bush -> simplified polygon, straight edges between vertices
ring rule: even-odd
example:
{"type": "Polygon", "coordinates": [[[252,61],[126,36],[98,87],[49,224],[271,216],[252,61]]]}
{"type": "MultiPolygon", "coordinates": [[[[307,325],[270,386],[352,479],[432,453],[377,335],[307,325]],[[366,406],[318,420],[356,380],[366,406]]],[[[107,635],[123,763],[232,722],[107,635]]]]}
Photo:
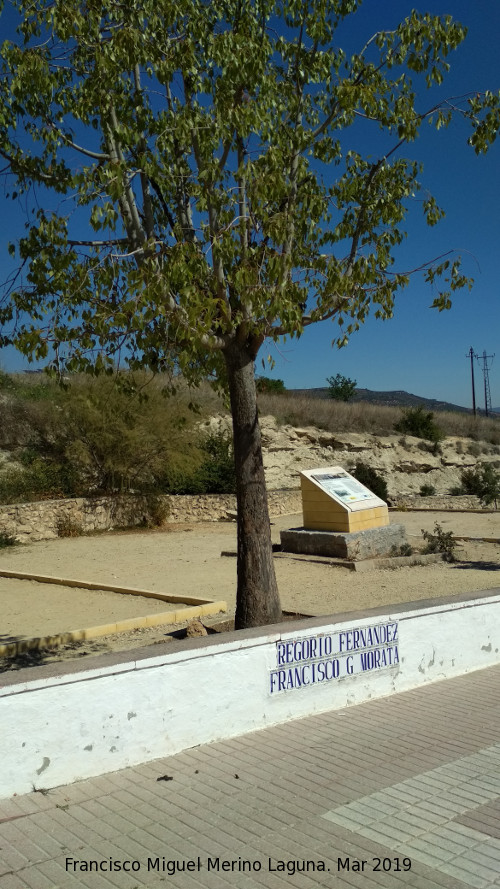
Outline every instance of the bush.
{"type": "Polygon", "coordinates": [[[12,546],[18,545],[16,538],[4,532],[0,532],[0,549],[12,546]]]}
{"type": "Polygon", "coordinates": [[[467,452],[468,454],[472,456],[478,457],[481,453],[481,446],[476,442],[472,442],[468,445],[467,452]]]}
{"type": "Polygon", "coordinates": [[[391,546],[390,555],[396,557],[402,556],[407,557],[413,555],[413,550],[412,546],[408,543],[404,543],[398,546],[396,545],[391,546]]]}
{"type": "Polygon", "coordinates": [[[175,494],[234,494],[236,489],[236,480],[232,442],[230,435],[225,432],[217,432],[209,435],[198,444],[203,456],[200,464],[193,470],[189,472],[175,471],[168,471],[163,478],[158,479],[158,485],[159,489],[175,494]]]}
{"type": "Polygon", "coordinates": [[[424,452],[432,454],[433,456],[437,456],[442,454],[442,450],[439,441],[433,441],[433,442],[422,440],[417,445],[418,449],[424,452]]]}
{"type": "Polygon", "coordinates": [[[279,379],[273,379],[265,377],[258,377],[256,380],[256,388],[258,393],[279,394],[284,393],[286,390],[283,380],[279,379]]]}
{"type": "Polygon", "coordinates": [[[497,501],[500,497],[500,475],[495,470],[491,464],[480,464],[475,468],[463,471],[461,476],[462,488],[463,493],[477,495],[485,505],[494,502],[497,509],[497,501]]]}
{"type": "Polygon", "coordinates": [[[421,405],[417,407],[404,409],[402,416],[398,422],[394,424],[394,429],[398,432],[409,434],[422,439],[436,443],[444,438],[444,434],[440,428],[434,421],[434,416],[433,412],[426,412],[421,405]]]}
{"type": "MultiPolygon", "coordinates": [[[[49,380],[15,382],[13,391],[2,405],[4,423],[0,425],[0,447],[9,449],[21,467],[7,466],[0,471],[0,501],[4,503],[73,496],[88,496],[130,491],[144,494],[167,491],[168,487],[158,487],[158,480],[171,475],[189,475],[196,471],[206,457],[198,445],[194,425],[200,418],[189,407],[190,391],[180,383],[175,397],[168,398],[162,393],[167,382],[159,378],[151,383],[145,375],[123,375],[116,378],[102,377],[97,378],[75,377],[66,391],[49,380]]],[[[220,412],[221,404],[201,388],[200,396],[211,413],[220,412]]]]}
{"type": "Polygon", "coordinates": [[[366,486],[370,491],[382,500],[387,501],[388,497],[388,493],[387,484],[384,478],[371,467],[362,462],[357,462],[351,472],[354,477],[362,484],[366,486]]]}
{"type": "Polygon", "coordinates": [[[54,499],[76,495],[74,471],[70,465],[58,465],[38,457],[23,468],[9,468],[3,471],[0,477],[0,503],[27,502],[46,499],[54,499]]]}
{"type": "Polygon", "coordinates": [[[436,522],[434,528],[434,533],[426,531],[422,529],[422,535],[427,542],[423,552],[426,553],[441,553],[445,561],[452,562],[456,561],[456,557],[455,553],[457,544],[451,531],[446,531],[436,522]]]}
{"type": "Polygon", "coordinates": [[[147,495],[146,499],[147,511],[144,521],[145,526],[149,528],[160,528],[165,524],[169,516],[170,512],[169,504],[164,500],[166,499],[153,495],[147,495]]]}
{"type": "Polygon", "coordinates": [[[73,538],[83,535],[82,525],[76,522],[68,516],[59,518],[55,526],[59,538],[73,538]]]}
{"type": "Polygon", "coordinates": [[[420,488],[420,495],[424,497],[427,496],[431,496],[435,494],[435,487],[429,484],[423,484],[420,488]]]}
{"type": "Polygon", "coordinates": [[[338,373],[335,377],[329,377],[326,381],[328,384],[328,397],[338,401],[348,402],[353,396],[356,390],[357,382],[338,373]]]}

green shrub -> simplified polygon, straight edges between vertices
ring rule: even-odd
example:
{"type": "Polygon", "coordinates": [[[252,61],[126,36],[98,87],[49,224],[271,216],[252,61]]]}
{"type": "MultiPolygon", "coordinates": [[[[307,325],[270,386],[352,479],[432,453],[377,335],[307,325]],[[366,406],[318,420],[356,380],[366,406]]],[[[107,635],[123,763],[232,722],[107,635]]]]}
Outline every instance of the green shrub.
{"type": "Polygon", "coordinates": [[[16,538],[4,532],[0,532],[0,549],[12,546],[18,545],[16,538]]]}
{"type": "Polygon", "coordinates": [[[10,468],[3,471],[0,475],[0,503],[27,502],[46,499],[57,499],[63,497],[75,496],[77,493],[73,469],[70,465],[58,465],[38,457],[23,468],[10,468]]]}
{"type": "Polygon", "coordinates": [[[400,545],[393,545],[390,551],[390,555],[395,557],[402,556],[407,557],[413,555],[413,547],[408,543],[404,543],[400,545]]]}
{"type": "Polygon", "coordinates": [[[354,477],[362,484],[366,486],[371,492],[381,499],[387,502],[388,494],[387,484],[384,478],[368,465],[362,462],[357,462],[351,472],[354,477]]]}
{"type": "Polygon", "coordinates": [[[441,553],[445,561],[452,562],[456,561],[456,550],[457,544],[451,531],[445,531],[437,521],[434,527],[434,533],[426,531],[422,529],[422,535],[427,542],[423,552],[426,553],[441,553]]]}
{"type": "MultiPolygon", "coordinates": [[[[175,397],[164,397],[161,379],[151,382],[145,375],[123,379],[75,377],[67,390],[62,389],[49,380],[34,382],[30,379],[16,384],[14,394],[2,405],[5,423],[0,424],[0,447],[8,448],[22,466],[0,471],[0,502],[18,502],[41,499],[131,492],[144,494],[167,490],[164,486],[158,487],[158,480],[174,474],[187,476],[197,470],[205,458],[197,443],[194,425],[200,419],[189,408],[191,392],[180,385],[175,397]]],[[[210,393],[210,411],[220,411],[221,406],[210,393]]]]}
{"type": "Polygon", "coordinates": [[[73,538],[83,535],[83,530],[82,525],[76,522],[68,516],[65,516],[58,519],[56,523],[56,529],[58,537],[63,538],[73,538]]]}
{"type": "Polygon", "coordinates": [[[435,494],[435,488],[433,485],[427,484],[423,484],[420,488],[420,495],[424,497],[427,496],[431,496],[435,494]]]}
{"type": "Polygon", "coordinates": [[[163,497],[159,497],[155,495],[146,495],[146,513],[143,524],[149,528],[161,528],[166,522],[170,513],[170,507],[163,497]]]}
{"type": "Polygon", "coordinates": [[[481,446],[476,442],[472,442],[468,445],[467,449],[467,453],[472,456],[478,457],[481,453],[481,446]]]}
{"type": "Polygon", "coordinates": [[[434,441],[422,440],[417,445],[418,449],[426,453],[430,453],[434,456],[438,456],[442,454],[442,450],[439,441],[434,441]]]}
{"type": "Polygon", "coordinates": [[[411,407],[403,410],[402,416],[398,422],[394,424],[394,429],[398,432],[409,434],[422,439],[436,443],[444,438],[444,434],[440,428],[434,421],[434,413],[425,411],[421,405],[415,408],[411,407]]]}
{"type": "Polygon", "coordinates": [[[464,470],[461,475],[462,489],[464,493],[478,496],[485,505],[494,502],[497,509],[497,502],[500,497],[500,475],[491,464],[480,464],[475,468],[464,470]]]}
{"type": "Polygon", "coordinates": [[[225,432],[217,432],[210,434],[199,442],[198,446],[202,455],[201,461],[197,467],[187,472],[177,469],[168,469],[162,478],[158,478],[158,489],[174,494],[234,494],[236,489],[236,480],[232,442],[231,436],[225,432]]]}
{"type": "Polygon", "coordinates": [[[282,379],[273,379],[261,376],[256,378],[256,388],[258,393],[279,394],[283,393],[287,390],[282,379]]]}

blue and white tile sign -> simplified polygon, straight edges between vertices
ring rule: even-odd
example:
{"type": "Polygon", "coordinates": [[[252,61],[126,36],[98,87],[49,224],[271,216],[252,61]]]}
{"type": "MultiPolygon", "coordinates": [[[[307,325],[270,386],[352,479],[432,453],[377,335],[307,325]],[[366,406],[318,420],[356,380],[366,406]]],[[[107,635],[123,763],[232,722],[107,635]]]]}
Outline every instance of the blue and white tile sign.
{"type": "Polygon", "coordinates": [[[385,622],[376,625],[335,632],[278,641],[276,645],[276,668],[270,672],[270,693],[274,694],[321,683],[394,667],[399,665],[398,640],[398,622],[385,622]]]}

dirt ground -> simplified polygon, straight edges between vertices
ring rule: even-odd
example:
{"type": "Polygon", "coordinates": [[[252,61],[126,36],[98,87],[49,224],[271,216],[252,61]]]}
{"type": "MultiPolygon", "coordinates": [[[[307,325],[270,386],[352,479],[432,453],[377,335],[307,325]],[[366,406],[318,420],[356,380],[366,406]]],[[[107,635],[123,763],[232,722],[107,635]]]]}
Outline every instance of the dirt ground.
{"type": "MultiPolygon", "coordinates": [[[[235,611],[236,558],[222,554],[236,550],[236,526],[231,523],[202,523],[190,525],[173,525],[158,531],[109,533],[103,535],[46,541],[0,551],[0,568],[141,588],[179,595],[193,595],[227,601],[229,615],[235,611]]],[[[500,587],[500,544],[475,541],[460,542],[457,562],[369,571],[358,573],[334,565],[300,560],[279,554],[275,560],[283,610],[312,616],[329,615],[383,605],[500,587]]],[[[35,607],[46,615],[62,607],[52,597],[53,587],[39,583],[21,595],[15,581],[0,579],[0,601],[3,620],[0,629],[0,639],[14,632],[25,635],[41,635],[35,607]],[[18,615],[10,630],[5,618],[8,609],[18,615]]],[[[409,541],[416,549],[423,545],[421,529],[432,531],[436,522],[456,536],[500,538],[500,513],[392,512],[390,521],[405,524],[409,541]]],[[[78,617],[75,589],[63,595],[68,610],[66,630],[118,620],[126,616],[146,614],[167,610],[160,601],[131,598],[125,615],[122,595],[78,591],[78,617]],[[100,596],[111,597],[106,604],[106,617],[96,619],[95,604],[100,596]]],[[[45,661],[111,650],[124,650],[171,639],[172,626],[160,626],[107,637],[43,655],[45,661]]],[[[279,529],[301,526],[301,516],[282,516],[272,521],[273,542],[279,543],[279,529]]]]}
{"type": "Polygon", "coordinates": [[[141,617],[161,612],[175,612],[180,607],[152,598],[115,593],[108,591],[81,589],[68,586],[47,584],[34,581],[0,578],[1,625],[0,630],[0,643],[24,638],[43,637],[80,629],[99,626],[127,619],[141,617]]]}

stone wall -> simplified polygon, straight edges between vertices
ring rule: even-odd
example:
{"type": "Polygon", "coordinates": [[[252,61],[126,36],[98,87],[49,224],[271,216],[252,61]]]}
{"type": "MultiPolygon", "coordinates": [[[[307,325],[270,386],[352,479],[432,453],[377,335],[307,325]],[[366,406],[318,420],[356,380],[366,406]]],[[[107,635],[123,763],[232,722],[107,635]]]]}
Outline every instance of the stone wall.
{"type": "MultiPolygon", "coordinates": [[[[0,532],[22,543],[128,527],[149,526],[160,523],[160,518],[165,517],[167,521],[178,523],[212,521],[233,521],[236,517],[236,501],[233,495],[162,495],[157,497],[133,496],[127,495],[105,498],[82,498],[55,500],[0,506],[0,532]]],[[[300,491],[274,491],[269,494],[270,516],[301,512],[300,491]]]]}
{"type": "Polygon", "coordinates": [[[481,501],[477,496],[471,495],[450,496],[442,495],[422,496],[415,494],[407,494],[393,499],[392,504],[395,508],[417,510],[447,510],[456,511],[475,510],[482,511],[481,501]]]}

